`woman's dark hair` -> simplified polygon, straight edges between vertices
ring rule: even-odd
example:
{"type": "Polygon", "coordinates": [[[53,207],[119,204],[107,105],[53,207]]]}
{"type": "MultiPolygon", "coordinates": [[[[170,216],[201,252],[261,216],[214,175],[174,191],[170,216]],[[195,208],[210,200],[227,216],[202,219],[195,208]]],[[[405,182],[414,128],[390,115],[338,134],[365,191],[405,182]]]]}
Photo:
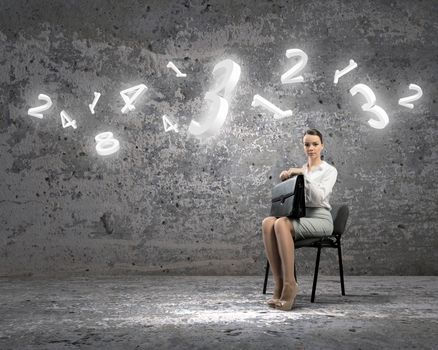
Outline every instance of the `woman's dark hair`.
{"type": "Polygon", "coordinates": [[[317,136],[319,137],[322,144],[323,144],[323,138],[321,133],[316,129],[313,128],[311,129],[306,130],[305,135],[304,133],[304,137],[306,134],[309,135],[317,136]]]}

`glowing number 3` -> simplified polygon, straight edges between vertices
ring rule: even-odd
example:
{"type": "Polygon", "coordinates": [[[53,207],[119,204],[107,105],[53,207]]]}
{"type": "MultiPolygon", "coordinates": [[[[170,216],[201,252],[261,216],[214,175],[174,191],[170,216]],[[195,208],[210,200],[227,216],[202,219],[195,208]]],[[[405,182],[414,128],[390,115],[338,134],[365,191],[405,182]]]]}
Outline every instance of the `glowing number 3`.
{"type": "Polygon", "coordinates": [[[43,114],[39,112],[42,112],[47,110],[52,106],[52,102],[50,98],[50,97],[44,94],[39,94],[38,97],[39,100],[43,100],[47,102],[43,105],[37,107],[31,108],[28,111],[28,115],[42,119],[43,118],[43,114]]]}
{"type": "Polygon", "coordinates": [[[362,110],[373,113],[377,118],[377,120],[373,119],[368,120],[369,125],[374,128],[378,129],[382,129],[389,123],[389,119],[387,114],[384,109],[376,105],[376,98],[373,92],[367,85],[363,84],[357,84],[350,89],[350,93],[354,96],[358,93],[362,94],[368,102],[362,105],[362,110]]]}
{"type": "Polygon", "coordinates": [[[118,151],[120,147],[119,141],[113,137],[113,133],[111,132],[104,132],[95,136],[95,141],[97,142],[96,146],[96,150],[99,155],[104,156],[112,154],[118,151]]]}
{"type": "Polygon", "coordinates": [[[417,93],[411,96],[406,97],[399,99],[399,105],[412,109],[414,108],[414,105],[408,102],[412,102],[417,100],[421,98],[423,94],[422,91],[421,87],[415,84],[410,84],[409,87],[410,90],[415,90],[417,93]]]}
{"type": "Polygon", "coordinates": [[[191,121],[188,131],[193,135],[198,136],[207,136],[212,135],[220,129],[225,121],[228,113],[231,94],[238,82],[240,77],[241,69],[239,65],[230,59],[227,59],[216,64],[213,70],[213,75],[216,82],[211,90],[205,94],[204,100],[210,101],[210,106],[205,120],[201,124],[194,120],[191,121]]]}
{"type": "Polygon", "coordinates": [[[299,49],[290,49],[286,51],[286,56],[289,58],[297,56],[301,57],[297,64],[294,65],[291,69],[286,72],[281,76],[281,80],[282,84],[287,84],[294,83],[303,82],[304,80],[303,76],[299,76],[294,78],[291,77],[297,74],[306,66],[308,59],[308,58],[307,54],[303,51],[299,49]]]}

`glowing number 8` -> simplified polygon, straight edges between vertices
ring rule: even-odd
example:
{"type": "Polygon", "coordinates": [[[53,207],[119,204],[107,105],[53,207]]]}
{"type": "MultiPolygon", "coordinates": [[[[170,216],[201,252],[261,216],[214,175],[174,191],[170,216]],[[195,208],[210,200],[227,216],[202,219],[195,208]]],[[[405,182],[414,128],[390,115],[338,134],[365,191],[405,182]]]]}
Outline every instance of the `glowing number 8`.
{"type": "Polygon", "coordinates": [[[104,132],[95,136],[95,141],[97,142],[96,146],[96,150],[99,155],[104,156],[112,154],[116,152],[120,149],[120,144],[118,140],[113,137],[113,133],[111,132],[104,132]]]}
{"type": "Polygon", "coordinates": [[[387,114],[384,109],[376,105],[376,98],[372,90],[367,85],[363,84],[357,84],[350,89],[350,93],[354,96],[358,93],[362,94],[368,102],[362,105],[362,110],[373,113],[377,118],[377,120],[373,119],[368,120],[369,125],[374,128],[379,129],[383,129],[389,123],[389,119],[387,114]]]}
{"type": "Polygon", "coordinates": [[[207,136],[215,133],[222,127],[228,113],[229,105],[231,94],[238,82],[240,77],[241,69],[239,65],[230,59],[219,62],[213,69],[213,75],[216,81],[211,91],[206,93],[204,99],[211,103],[206,119],[202,124],[192,119],[188,130],[192,135],[199,136],[207,136]]]}

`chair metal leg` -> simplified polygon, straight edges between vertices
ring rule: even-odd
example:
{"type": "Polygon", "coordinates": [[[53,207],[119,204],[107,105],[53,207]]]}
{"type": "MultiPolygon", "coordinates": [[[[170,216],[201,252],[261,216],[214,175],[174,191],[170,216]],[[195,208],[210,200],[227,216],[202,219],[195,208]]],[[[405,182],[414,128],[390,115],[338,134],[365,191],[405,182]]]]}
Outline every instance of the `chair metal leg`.
{"type": "Polygon", "coordinates": [[[294,274],[295,280],[298,284],[296,269],[296,265],[294,263],[294,274]]]}
{"type": "Polygon", "coordinates": [[[267,261],[265,272],[265,276],[263,290],[263,294],[266,294],[267,285],[269,273],[269,267],[270,269],[269,261],[267,261]]]}
{"type": "Polygon", "coordinates": [[[345,296],[344,278],[343,269],[342,256],[340,240],[338,243],[338,253],[339,267],[340,273],[341,291],[343,296],[345,296]]]}
{"type": "Polygon", "coordinates": [[[311,299],[312,304],[313,303],[315,299],[315,294],[317,282],[319,266],[321,250],[321,247],[318,247],[317,256],[316,260],[314,276],[313,283],[311,299]]]}

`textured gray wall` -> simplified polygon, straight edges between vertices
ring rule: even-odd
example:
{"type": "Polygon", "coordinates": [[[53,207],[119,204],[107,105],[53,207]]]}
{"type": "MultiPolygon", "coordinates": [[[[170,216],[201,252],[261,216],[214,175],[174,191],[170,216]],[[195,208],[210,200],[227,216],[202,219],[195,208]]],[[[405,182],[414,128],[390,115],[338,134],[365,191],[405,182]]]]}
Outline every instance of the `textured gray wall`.
{"type": "MultiPolygon", "coordinates": [[[[326,160],[337,167],[339,174],[332,203],[348,203],[352,214],[343,243],[346,274],[437,274],[437,197],[437,67],[438,52],[437,1],[208,1],[7,1],[0,2],[0,175],[0,233],[0,275],[121,272],[211,274],[262,274],[265,261],[259,223],[268,212],[270,191],[282,169],[305,162],[300,136],[307,127],[318,127],[326,137],[326,160]],[[191,120],[200,117],[204,95],[213,84],[212,69],[218,61],[228,58],[235,60],[243,70],[225,124],[218,135],[201,142],[186,131],[191,120]],[[387,111],[391,123],[380,131],[367,124],[370,114],[360,110],[365,98],[350,95],[349,89],[358,82],[370,85],[377,97],[377,104],[387,111]],[[293,63],[285,57],[285,50],[299,47],[309,55],[302,84],[282,85],[279,78],[293,63]],[[112,131],[121,144],[120,152],[104,159],[96,154],[94,136],[102,131],[112,131]],[[149,89],[130,114],[122,114],[121,90],[143,82],[149,89]],[[283,109],[293,109],[293,116],[278,121],[266,110],[251,107],[253,94],[260,94],[283,109]],[[37,94],[48,93],[54,104],[42,120],[27,115],[28,108],[39,105],[37,94]],[[412,110],[398,105],[398,99],[413,94],[407,87],[411,82],[421,86],[424,94],[412,110]],[[360,66],[340,79],[339,85],[333,85],[334,70],[344,68],[352,57],[360,66]],[[64,109],[77,120],[78,128],[62,128],[59,114],[64,109]],[[162,114],[179,123],[180,132],[163,132],[162,114]],[[182,80],[165,66],[171,60],[189,76],[182,80]],[[88,109],[95,90],[102,93],[93,116],[88,109]]],[[[315,251],[298,252],[298,271],[312,272],[315,251]]],[[[335,252],[325,252],[322,257],[323,273],[337,274],[335,252]]]]}

